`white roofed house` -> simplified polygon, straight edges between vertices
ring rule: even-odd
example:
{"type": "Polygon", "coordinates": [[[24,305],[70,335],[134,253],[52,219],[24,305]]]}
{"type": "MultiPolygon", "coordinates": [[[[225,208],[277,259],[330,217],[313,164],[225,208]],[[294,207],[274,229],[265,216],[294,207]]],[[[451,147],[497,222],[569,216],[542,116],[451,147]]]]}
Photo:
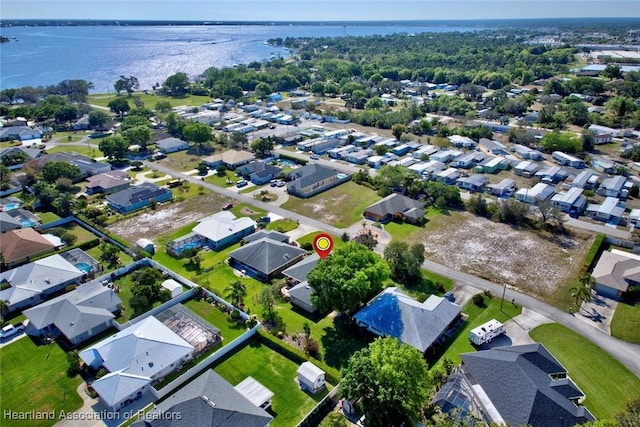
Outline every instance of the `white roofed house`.
{"type": "Polygon", "coordinates": [[[572,187],[565,193],[559,193],[554,195],[551,199],[551,205],[566,213],[579,215],[583,212],[587,204],[586,198],[582,194],[584,189],[576,187],[572,187]]]}
{"type": "Polygon", "coordinates": [[[151,316],[80,352],[81,359],[88,365],[95,369],[102,367],[109,372],[104,376],[95,380],[91,385],[108,408],[117,410],[139,397],[145,392],[158,380],[176,370],[193,357],[194,347],[154,317],[151,316]]]}
{"type": "Polygon", "coordinates": [[[607,197],[620,197],[625,198],[628,194],[628,190],[625,189],[625,185],[627,180],[624,176],[620,175],[604,179],[596,192],[600,195],[607,197]]]}
{"type": "Polygon", "coordinates": [[[607,197],[602,204],[589,204],[586,210],[586,214],[593,219],[615,225],[619,224],[622,219],[626,207],[625,203],[614,197],[607,197]]]}
{"type": "Polygon", "coordinates": [[[185,150],[189,150],[189,143],[186,141],[171,137],[169,137],[156,142],[156,147],[162,152],[166,154],[185,150]]]}
{"type": "Polygon", "coordinates": [[[516,192],[516,199],[522,202],[526,203],[535,204],[541,201],[546,200],[550,198],[554,195],[555,191],[553,186],[543,183],[537,183],[534,187],[529,189],[525,188],[521,189],[516,192]]]}
{"type": "Polygon", "coordinates": [[[510,196],[514,193],[516,188],[516,184],[514,180],[509,178],[503,178],[499,183],[495,184],[491,184],[487,185],[487,193],[499,197],[510,196]]]}
{"type": "Polygon", "coordinates": [[[592,277],[595,282],[594,288],[598,294],[611,298],[618,299],[622,298],[631,288],[638,288],[640,285],[640,256],[615,249],[610,252],[608,251],[603,252],[592,272],[592,277]]]}

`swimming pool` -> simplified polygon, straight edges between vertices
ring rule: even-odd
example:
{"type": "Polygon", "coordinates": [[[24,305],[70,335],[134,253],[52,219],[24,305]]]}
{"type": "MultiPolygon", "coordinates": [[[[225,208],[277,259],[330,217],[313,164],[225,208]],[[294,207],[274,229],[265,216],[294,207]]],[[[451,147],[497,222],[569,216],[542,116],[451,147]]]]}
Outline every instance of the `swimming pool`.
{"type": "Polygon", "coordinates": [[[74,265],[77,267],[77,268],[85,273],[88,273],[92,271],[92,267],[88,263],[82,262],[80,262],[74,265]]]}
{"type": "Polygon", "coordinates": [[[20,204],[15,202],[12,202],[5,205],[4,204],[4,209],[5,211],[9,211],[17,209],[20,207],[20,204]]]}
{"type": "Polygon", "coordinates": [[[186,250],[192,249],[196,249],[201,247],[201,244],[198,242],[191,242],[184,245],[178,247],[174,249],[177,253],[180,253],[186,250]]]}
{"type": "Polygon", "coordinates": [[[348,175],[343,173],[339,173],[335,176],[339,179],[343,179],[348,177],[348,175]]]}
{"type": "Polygon", "coordinates": [[[36,223],[30,220],[24,220],[20,222],[23,228],[35,227],[36,223]]]}

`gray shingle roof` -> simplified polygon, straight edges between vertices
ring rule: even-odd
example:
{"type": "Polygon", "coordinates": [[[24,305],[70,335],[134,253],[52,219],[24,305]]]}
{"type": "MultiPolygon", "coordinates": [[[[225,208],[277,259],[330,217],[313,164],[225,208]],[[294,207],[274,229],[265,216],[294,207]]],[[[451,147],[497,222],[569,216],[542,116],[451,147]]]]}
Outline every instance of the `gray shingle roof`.
{"type": "Polygon", "coordinates": [[[284,270],[283,274],[296,280],[302,282],[307,280],[307,275],[317,264],[320,258],[318,254],[314,252],[314,254],[308,256],[304,259],[298,263],[284,270]]]}
{"type": "Polygon", "coordinates": [[[307,252],[297,247],[284,243],[268,239],[263,239],[248,244],[229,253],[229,256],[235,260],[244,264],[266,275],[273,273],[296,258],[303,256],[307,252]]]}
{"type": "Polygon", "coordinates": [[[464,365],[464,369],[482,388],[506,423],[513,426],[530,425],[534,427],[543,426],[571,427],[595,419],[585,407],[578,406],[568,399],[568,395],[572,397],[584,396],[568,378],[553,380],[552,375],[566,374],[566,370],[548,351],[541,343],[507,347],[500,347],[474,353],[466,353],[461,355],[464,365]]]}
{"type": "Polygon", "coordinates": [[[306,280],[301,282],[292,288],[288,290],[290,296],[299,300],[311,306],[315,306],[311,300],[311,295],[313,294],[313,290],[310,286],[306,280]]]}
{"type": "Polygon", "coordinates": [[[285,243],[289,243],[289,236],[274,230],[270,230],[266,231],[265,230],[260,230],[243,238],[247,242],[252,242],[266,238],[272,240],[285,243]]]}
{"type": "Polygon", "coordinates": [[[159,414],[180,413],[182,419],[171,419],[171,417],[159,417],[145,421],[136,422],[132,426],[175,427],[189,426],[196,427],[264,427],[270,423],[273,417],[265,411],[253,405],[222,377],[212,370],[208,370],[159,404],[154,412],[159,414]]]}
{"type": "Polygon", "coordinates": [[[393,336],[423,352],[424,352],[434,343],[461,312],[461,307],[441,297],[432,295],[423,303],[418,302],[395,287],[391,287],[384,290],[354,316],[358,324],[368,325],[386,336],[393,336]]]}
{"type": "Polygon", "coordinates": [[[413,212],[412,217],[418,218],[424,216],[423,203],[397,193],[394,193],[371,205],[364,210],[379,215],[383,217],[390,214],[409,212],[409,211],[413,212]],[[422,215],[419,214],[421,210],[422,215]]]}
{"type": "Polygon", "coordinates": [[[310,163],[303,167],[295,170],[288,175],[293,180],[289,184],[290,187],[297,188],[304,188],[321,181],[329,178],[339,173],[334,170],[326,168],[318,164],[310,163]]]}
{"type": "Polygon", "coordinates": [[[169,189],[161,188],[154,184],[146,182],[134,187],[128,188],[116,193],[107,196],[106,200],[112,203],[123,206],[128,206],[143,200],[148,200],[171,191],[169,189]]]}

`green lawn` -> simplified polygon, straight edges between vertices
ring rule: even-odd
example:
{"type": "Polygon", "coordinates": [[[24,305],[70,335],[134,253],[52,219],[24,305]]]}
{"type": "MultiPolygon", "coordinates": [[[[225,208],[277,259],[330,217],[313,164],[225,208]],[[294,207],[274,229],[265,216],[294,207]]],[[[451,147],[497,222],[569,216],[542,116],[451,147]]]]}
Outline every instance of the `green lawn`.
{"type": "Polygon", "coordinates": [[[81,377],[70,378],[65,374],[68,364],[65,352],[55,343],[47,345],[36,346],[30,338],[26,337],[0,349],[0,363],[2,367],[2,379],[0,383],[0,394],[2,398],[2,410],[9,410],[19,412],[31,411],[42,412],[55,411],[56,420],[47,420],[13,421],[4,416],[1,424],[6,427],[17,426],[51,426],[56,423],[59,411],[72,412],[81,407],[82,401],[76,390],[81,383],[81,377]]]}
{"type": "MultiPolygon", "coordinates": [[[[297,241],[301,246],[305,243],[313,243],[314,237],[320,233],[319,231],[317,232],[313,232],[303,236],[297,239],[297,241]]],[[[345,242],[343,242],[340,236],[338,236],[332,235],[334,244],[334,249],[341,247],[345,245],[345,242]]]]}
{"type": "Polygon", "coordinates": [[[263,345],[257,339],[252,339],[229,357],[215,366],[214,370],[232,384],[236,385],[249,376],[255,379],[274,393],[271,410],[275,420],[270,424],[274,427],[283,426],[293,426],[316,405],[327,392],[326,390],[316,395],[311,395],[300,390],[295,380],[298,364],[279,353],[263,345]]]}
{"type": "Polygon", "coordinates": [[[183,304],[183,305],[219,329],[223,338],[222,344],[225,345],[231,342],[247,330],[246,326],[239,322],[232,319],[218,308],[208,303],[204,300],[197,301],[192,299],[183,304]]]}
{"type": "Polygon", "coordinates": [[[468,317],[461,328],[457,332],[443,354],[439,358],[445,357],[451,360],[458,365],[461,361],[460,354],[463,353],[476,351],[469,340],[469,334],[472,329],[483,324],[492,319],[495,319],[503,323],[521,313],[521,306],[515,307],[507,300],[503,305],[503,311],[500,310],[501,301],[501,297],[495,295],[490,298],[484,296],[486,307],[478,307],[471,300],[464,306],[462,311],[468,315],[468,317]]]}
{"type": "Polygon", "coordinates": [[[41,219],[43,225],[57,220],[61,218],[58,215],[53,212],[36,212],[35,214],[41,219]]]}
{"type": "Polygon", "coordinates": [[[588,340],[559,324],[554,323],[539,326],[530,331],[530,335],[535,341],[540,342],[559,360],[568,371],[569,375],[586,395],[585,405],[596,418],[605,418],[612,419],[616,413],[623,410],[628,400],[638,396],[640,388],[640,379],[606,352],[588,340]]]}
{"type": "Polygon", "coordinates": [[[53,134],[51,139],[61,143],[74,143],[79,141],[86,137],[88,137],[89,133],[83,132],[57,132],[53,134]]]}
{"type": "Polygon", "coordinates": [[[282,220],[277,220],[270,223],[265,227],[268,230],[277,230],[283,233],[296,229],[299,225],[297,221],[289,219],[280,219],[282,220]]]}
{"type": "Polygon", "coordinates": [[[640,304],[631,305],[620,302],[617,307],[611,324],[611,335],[617,338],[640,345],[640,304]]]}
{"type": "MultiPolygon", "coordinates": [[[[241,178],[237,177],[233,172],[229,171],[225,171],[225,176],[222,177],[215,174],[210,175],[205,178],[205,181],[211,183],[220,187],[231,187],[235,185],[241,178]]],[[[255,190],[255,188],[251,188],[251,190],[255,190]]]]}
{"type": "Polygon", "coordinates": [[[90,147],[85,144],[74,144],[70,143],[66,145],[61,145],[49,148],[45,151],[48,153],[67,152],[72,152],[94,158],[105,156],[99,149],[90,147]]]}
{"type": "Polygon", "coordinates": [[[189,106],[200,106],[204,103],[211,102],[212,98],[205,96],[187,95],[183,97],[169,97],[152,94],[146,94],[139,92],[135,92],[131,98],[128,98],[126,93],[121,93],[120,95],[112,94],[92,94],[88,96],[88,103],[91,104],[106,107],[110,101],[116,98],[124,98],[128,100],[131,108],[135,107],[133,99],[137,98],[141,100],[146,108],[154,109],[158,100],[165,100],[169,101],[172,107],[184,105],[189,106]]]}
{"type": "MultiPolygon", "coordinates": [[[[405,223],[397,223],[393,221],[383,225],[384,230],[391,234],[392,239],[412,242],[414,241],[417,233],[422,233],[426,230],[424,225],[416,225],[405,223]]],[[[444,214],[436,208],[430,207],[427,211],[425,218],[427,222],[444,214]]]]}
{"type": "Polygon", "coordinates": [[[349,181],[315,196],[305,199],[294,197],[290,197],[288,201],[281,206],[284,208],[306,216],[311,217],[340,228],[345,228],[362,220],[362,215],[366,207],[381,199],[374,191],[364,186],[361,186],[349,181]]]}
{"type": "MultiPolygon", "coordinates": [[[[115,286],[119,287],[118,297],[122,300],[122,311],[120,317],[117,318],[118,323],[122,324],[134,318],[134,310],[131,308],[130,301],[133,296],[132,289],[134,285],[131,274],[127,274],[117,279],[114,283],[115,286]]],[[[157,301],[153,304],[153,308],[159,306],[162,302],[157,301]]]]}

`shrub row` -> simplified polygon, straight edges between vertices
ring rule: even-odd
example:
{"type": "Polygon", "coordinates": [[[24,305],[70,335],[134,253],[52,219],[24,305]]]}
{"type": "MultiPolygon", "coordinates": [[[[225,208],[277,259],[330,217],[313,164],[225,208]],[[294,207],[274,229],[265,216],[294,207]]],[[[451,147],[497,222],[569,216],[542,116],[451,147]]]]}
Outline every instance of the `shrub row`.
{"type": "Polygon", "coordinates": [[[323,362],[316,359],[312,359],[301,351],[286,344],[276,337],[268,333],[261,329],[257,331],[256,337],[261,343],[275,351],[282,354],[286,357],[299,364],[306,361],[310,361],[321,369],[325,371],[327,381],[335,386],[340,382],[340,373],[334,368],[330,367],[323,362]]]}
{"type": "Polygon", "coordinates": [[[581,275],[590,271],[594,263],[600,256],[605,247],[604,243],[605,241],[605,234],[598,234],[595,239],[592,245],[586,255],[584,261],[581,271],[581,275]]]}

